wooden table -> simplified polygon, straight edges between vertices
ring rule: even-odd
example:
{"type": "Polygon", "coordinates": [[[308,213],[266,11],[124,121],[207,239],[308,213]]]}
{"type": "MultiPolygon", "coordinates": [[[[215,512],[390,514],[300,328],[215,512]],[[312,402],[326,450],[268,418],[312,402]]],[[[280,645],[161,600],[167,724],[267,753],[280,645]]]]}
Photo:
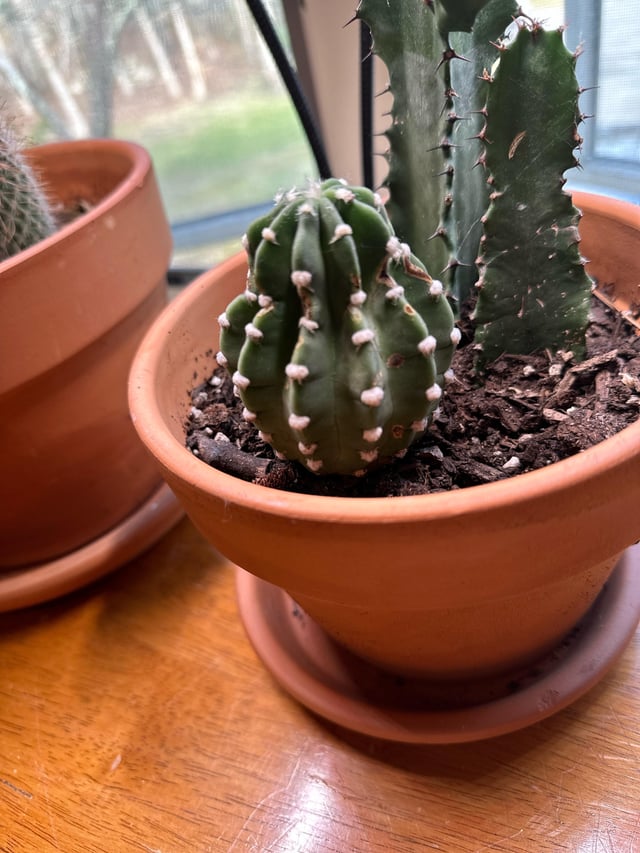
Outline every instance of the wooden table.
{"type": "Polygon", "coordinates": [[[640,849],[640,634],[636,637],[613,672],[568,710],[521,732],[474,744],[418,747],[377,741],[344,732],[315,718],[281,691],[253,653],[237,615],[232,569],[185,520],[146,554],[91,587],[53,603],[0,616],[0,845],[1,853],[133,851],[148,853],[243,851],[294,853],[440,851],[456,853],[569,851],[573,853],[637,853],[640,849]]]}

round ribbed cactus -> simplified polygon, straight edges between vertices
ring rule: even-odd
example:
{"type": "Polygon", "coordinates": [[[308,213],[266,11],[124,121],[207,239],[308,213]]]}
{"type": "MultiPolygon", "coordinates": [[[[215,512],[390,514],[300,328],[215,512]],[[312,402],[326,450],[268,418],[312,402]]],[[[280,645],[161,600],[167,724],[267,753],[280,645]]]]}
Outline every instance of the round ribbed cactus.
{"type": "Polygon", "coordinates": [[[21,154],[11,131],[0,123],[0,261],[25,249],[51,234],[55,229],[55,223],[44,193],[32,171],[21,154]]]}
{"type": "Polygon", "coordinates": [[[250,225],[245,240],[250,266],[247,287],[218,319],[221,328],[219,362],[228,369],[244,405],[246,419],[254,423],[279,455],[300,462],[315,473],[357,475],[402,453],[425,428],[439,400],[459,334],[440,282],[432,280],[419,260],[396,237],[379,197],[369,190],[332,179],[300,191],[293,190],[280,199],[269,214],[250,225]]]}

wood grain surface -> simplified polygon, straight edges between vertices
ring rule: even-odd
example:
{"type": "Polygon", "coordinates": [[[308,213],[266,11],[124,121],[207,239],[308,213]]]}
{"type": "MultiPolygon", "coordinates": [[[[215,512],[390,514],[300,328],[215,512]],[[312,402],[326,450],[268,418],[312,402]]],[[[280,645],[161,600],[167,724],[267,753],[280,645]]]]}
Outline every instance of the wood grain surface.
{"type": "Polygon", "coordinates": [[[237,615],[232,567],[204,542],[188,521],[183,521],[149,552],[93,586],[64,599],[0,617],[0,850],[4,853],[70,853],[242,851],[296,853],[409,853],[432,850],[457,853],[569,851],[573,853],[638,853],[640,849],[640,637],[637,633],[615,669],[587,695],[559,715],[514,734],[474,744],[418,747],[377,741],[345,732],[314,717],[282,692],[254,655],[237,615]]]}

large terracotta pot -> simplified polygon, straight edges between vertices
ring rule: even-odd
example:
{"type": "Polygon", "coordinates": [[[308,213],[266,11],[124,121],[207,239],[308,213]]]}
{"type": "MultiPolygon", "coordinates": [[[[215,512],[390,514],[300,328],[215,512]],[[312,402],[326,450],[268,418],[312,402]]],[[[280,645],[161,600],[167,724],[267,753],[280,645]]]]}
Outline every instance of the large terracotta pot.
{"type": "Polygon", "coordinates": [[[131,424],[127,402],[127,377],[132,357],[145,331],[167,302],[166,276],[171,250],[171,237],[149,155],[135,144],[109,139],[56,143],[33,148],[26,154],[45,184],[53,203],[89,202],[91,209],[50,237],[0,264],[0,561],[0,607],[31,603],[41,594],[34,588],[21,598],[22,584],[29,570],[53,593],[41,570],[55,567],[64,591],[73,585],[78,570],[95,574],[151,544],[180,514],[131,424]],[[82,565],[73,565],[73,555],[82,552],[82,565]]]}
{"type": "MultiPolygon", "coordinates": [[[[216,317],[245,284],[245,258],[238,256],[200,277],[167,309],[146,336],[134,362],[130,380],[130,403],[136,428],[193,522],[224,555],[247,571],[287,591],[313,621],[352,652],[392,672],[432,679],[463,679],[513,671],[542,656],[561,641],[592,605],[623,551],[640,537],[640,422],[578,456],[512,479],[444,494],[372,499],[316,497],[277,491],[250,484],[208,467],[184,448],[185,420],[190,403],[188,390],[207,379],[215,367],[216,317]]],[[[615,221],[597,212],[598,199],[581,194],[575,199],[585,212],[583,254],[592,258],[594,272],[606,268],[629,300],[640,282],[640,257],[637,251],[617,252],[615,221]],[[599,260],[600,240],[609,258],[599,260]]],[[[637,208],[617,204],[636,245],[638,237],[637,208]]]]}

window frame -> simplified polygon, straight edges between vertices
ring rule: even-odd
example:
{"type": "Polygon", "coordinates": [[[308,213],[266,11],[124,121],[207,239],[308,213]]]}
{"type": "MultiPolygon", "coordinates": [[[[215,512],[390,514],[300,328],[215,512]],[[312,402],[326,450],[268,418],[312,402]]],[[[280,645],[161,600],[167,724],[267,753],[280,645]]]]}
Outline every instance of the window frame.
{"type": "Polygon", "coordinates": [[[601,55],[600,27],[602,12],[602,0],[565,0],[565,14],[569,24],[566,34],[567,46],[573,50],[585,48],[578,60],[577,74],[583,91],[580,101],[580,108],[583,114],[592,117],[585,120],[580,128],[583,141],[580,159],[582,169],[569,178],[569,188],[611,195],[640,204],[640,163],[595,155],[595,130],[598,112],[598,84],[601,55]]]}

